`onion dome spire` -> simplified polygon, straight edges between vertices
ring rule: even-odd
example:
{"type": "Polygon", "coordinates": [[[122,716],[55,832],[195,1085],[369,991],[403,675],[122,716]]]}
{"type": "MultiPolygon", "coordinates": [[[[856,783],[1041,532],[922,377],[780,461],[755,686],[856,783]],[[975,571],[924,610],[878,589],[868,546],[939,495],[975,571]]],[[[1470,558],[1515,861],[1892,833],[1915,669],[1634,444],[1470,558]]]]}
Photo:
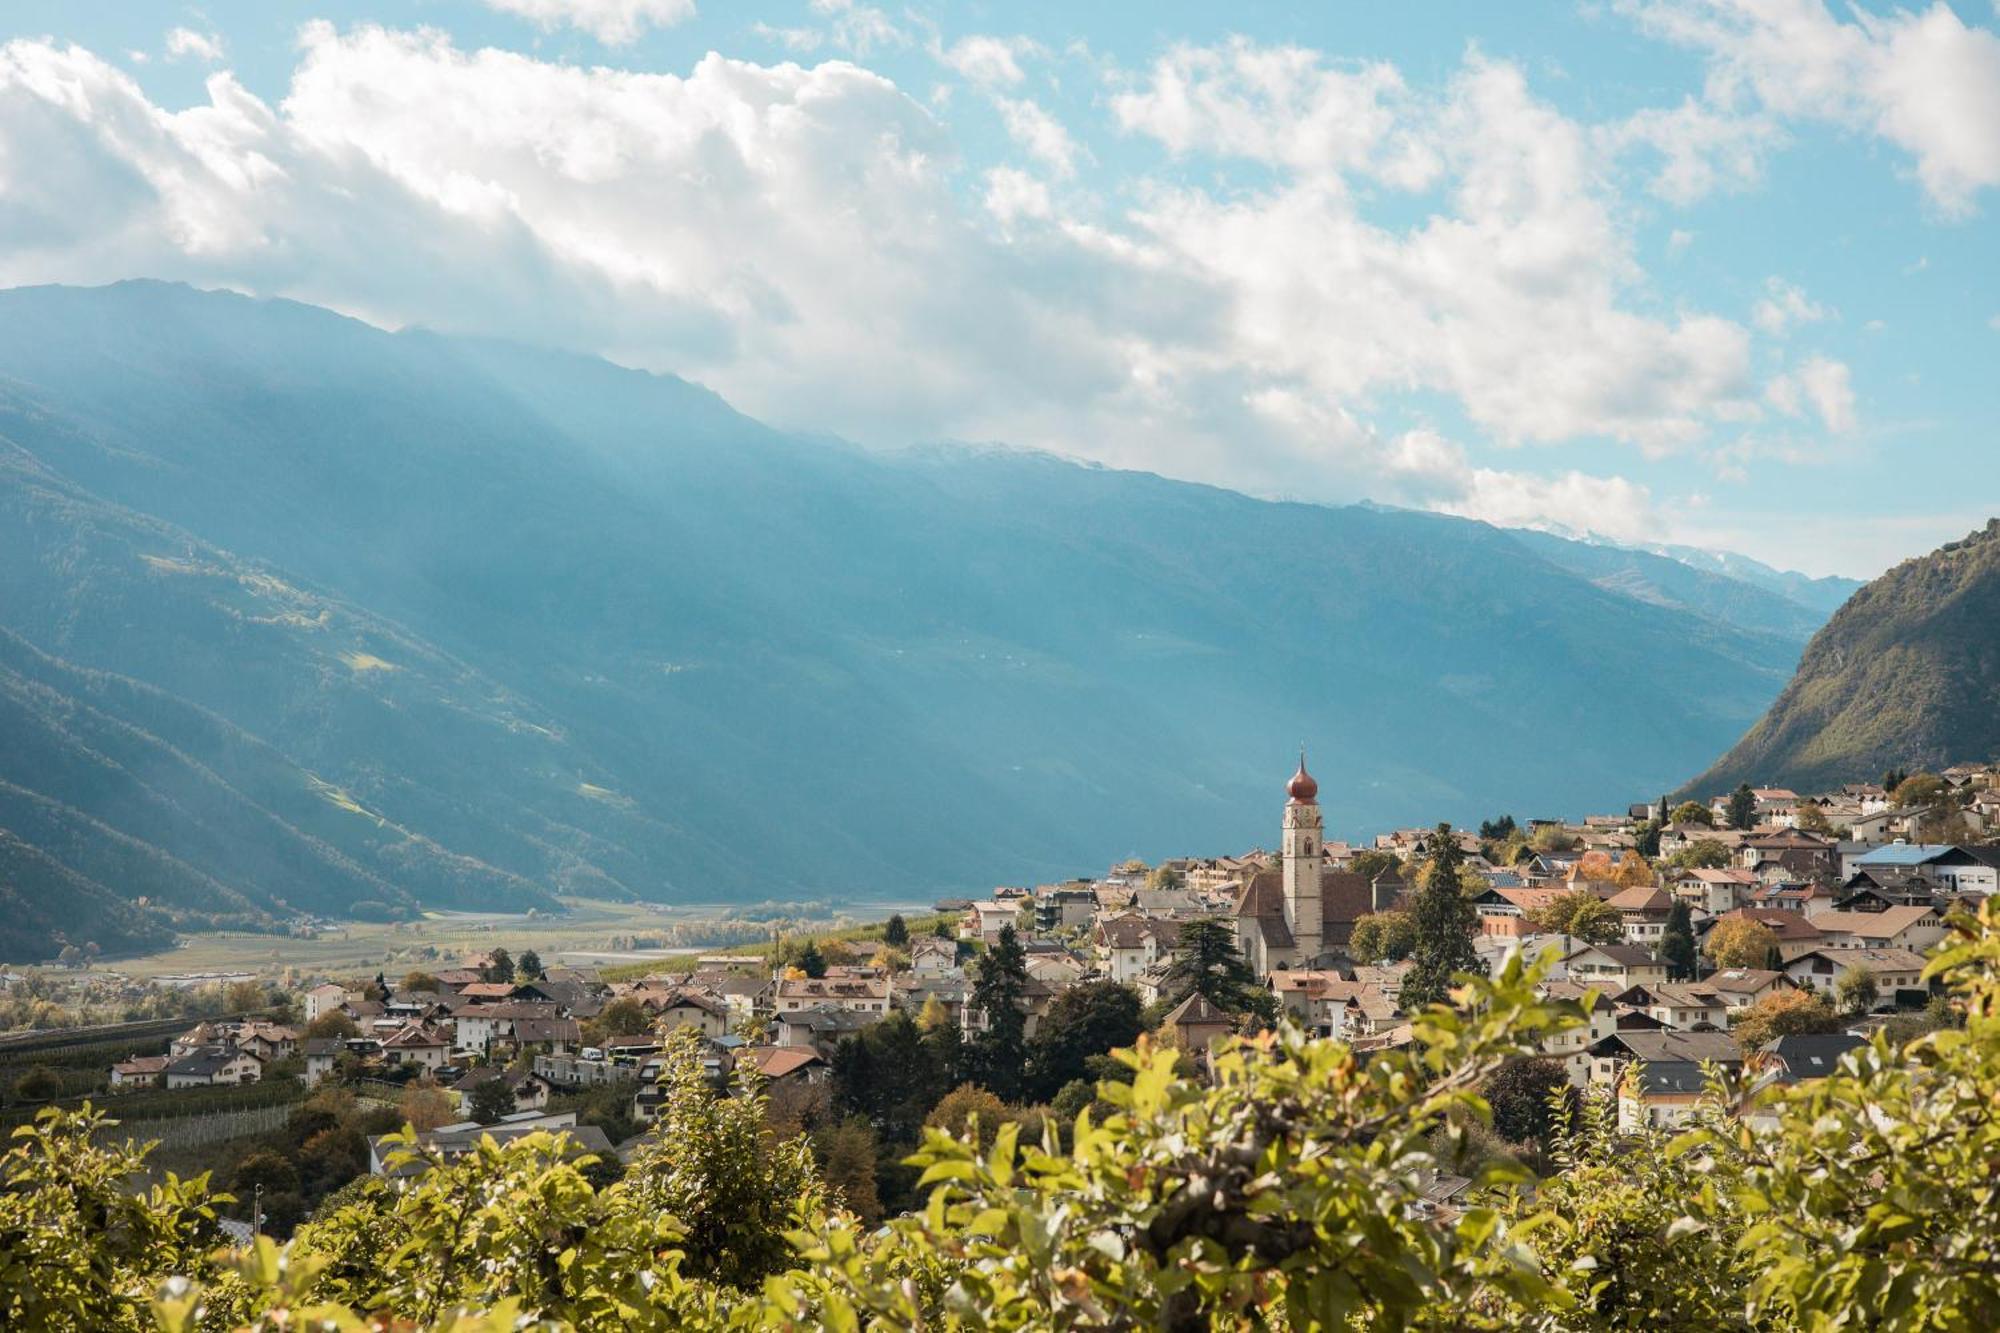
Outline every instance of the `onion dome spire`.
{"type": "Polygon", "coordinates": [[[1287,785],[1287,792],[1292,802],[1302,804],[1311,803],[1316,799],[1318,788],[1317,781],[1307,772],[1305,760],[1305,750],[1301,746],[1298,769],[1287,785]]]}

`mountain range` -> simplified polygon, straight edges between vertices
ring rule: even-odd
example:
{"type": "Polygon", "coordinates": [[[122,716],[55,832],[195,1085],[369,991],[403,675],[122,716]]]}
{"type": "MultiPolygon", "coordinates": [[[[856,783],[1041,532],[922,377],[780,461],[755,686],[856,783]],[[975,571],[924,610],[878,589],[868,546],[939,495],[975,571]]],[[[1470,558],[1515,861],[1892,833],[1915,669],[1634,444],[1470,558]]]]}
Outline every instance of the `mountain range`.
{"type": "Polygon", "coordinates": [[[560,894],[724,903],[803,898],[902,899],[1086,872],[1120,856],[1225,851],[1270,841],[1291,753],[1308,742],[1334,833],[1501,812],[1576,812],[1671,787],[1741,734],[1779,692],[1822,612],[1808,598],[1677,560],[1421,513],[1278,502],[1011,449],[943,446],[886,454],[764,427],[696,385],[582,356],[368,325],[306,305],[134,282],[0,292],[0,826],[40,870],[0,880],[0,956],[24,957],[62,938],[140,948],[172,929],[275,921],[297,911],[405,914],[419,904],[551,909],[560,894]]]}
{"type": "Polygon", "coordinates": [[[1813,792],[1847,782],[1874,781],[1892,767],[1910,771],[1941,768],[1955,762],[2000,760],[2000,517],[1964,539],[1901,563],[1854,594],[1809,642],[1795,676],[1759,722],[1688,790],[1705,794],[1729,790],[1743,781],[1813,792]]]}

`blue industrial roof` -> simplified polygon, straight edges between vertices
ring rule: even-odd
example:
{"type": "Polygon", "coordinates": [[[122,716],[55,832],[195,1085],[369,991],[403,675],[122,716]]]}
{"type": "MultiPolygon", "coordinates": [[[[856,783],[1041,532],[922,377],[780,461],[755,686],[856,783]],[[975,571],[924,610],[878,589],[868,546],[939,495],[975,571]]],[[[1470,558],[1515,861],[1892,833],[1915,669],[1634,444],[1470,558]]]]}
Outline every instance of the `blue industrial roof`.
{"type": "Polygon", "coordinates": [[[1954,850],[1954,845],[1944,845],[1895,843],[1879,847],[1856,859],[1856,865],[1892,865],[1913,866],[1922,864],[1954,850]]]}

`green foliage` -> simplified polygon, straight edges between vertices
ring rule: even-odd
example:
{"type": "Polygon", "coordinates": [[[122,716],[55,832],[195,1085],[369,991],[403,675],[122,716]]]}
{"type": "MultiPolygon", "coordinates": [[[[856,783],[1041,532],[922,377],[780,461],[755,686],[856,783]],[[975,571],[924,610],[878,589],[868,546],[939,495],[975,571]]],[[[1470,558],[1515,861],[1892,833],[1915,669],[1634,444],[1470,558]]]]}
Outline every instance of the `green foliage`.
{"type": "Polygon", "coordinates": [[[832,1099],[838,1114],[864,1118],[887,1142],[902,1150],[915,1147],[925,1116],[960,1079],[961,1047],[959,1029],[948,1021],[926,1029],[913,1021],[907,1012],[899,1010],[841,1042],[832,1055],[832,1099]]]}
{"type": "Polygon", "coordinates": [[[1528,844],[1535,850],[1543,852],[1557,852],[1573,850],[1577,845],[1577,839],[1559,824],[1544,824],[1536,829],[1528,844]]]}
{"type": "Polygon", "coordinates": [[[1204,917],[1183,922],[1175,949],[1162,980],[1161,1001],[1171,1006],[1197,993],[1224,1012],[1232,1014],[1255,1014],[1267,1020],[1275,1016],[1274,996],[1259,984],[1255,974],[1239,950],[1234,929],[1218,918],[1204,917]]]}
{"type": "Polygon", "coordinates": [[[1416,944],[1415,924],[1409,913],[1397,909],[1365,914],[1355,923],[1350,936],[1349,953],[1357,961],[1363,963],[1383,963],[1400,961],[1410,955],[1416,944]]]}
{"type": "Polygon", "coordinates": [[[538,953],[531,948],[523,951],[517,963],[517,973],[520,978],[526,980],[534,980],[542,978],[544,974],[544,968],[538,953]]]}
{"type": "Polygon", "coordinates": [[[481,1082],[474,1087],[469,1099],[469,1111],[473,1119],[482,1124],[492,1124],[516,1110],[516,1095],[503,1077],[494,1077],[481,1082]]]}
{"type": "Polygon", "coordinates": [[[1674,808],[1669,819],[1670,824],[1697,825],[1713,828],[1714,824],[1713,812],[1709,806],[1699,801],[1690,800],[1682,803],[1674,808]]]}
{"type": "Polygon", "coordinates": [[[1692,841],[1666,858],[1666,865],[1672,868],[1685,869],[1718,869],[1727,867],[1732,860],[1728,846],[1718,839],[1700,838],[1692,841]]]}
{"type": "Polygon", "coordinates": [[[1557,895],[1544,905],[1526,913],[1529,924],[1538,932],[1570,935],[1595,944],[1610,944],[1622,941],[1624,930],[1622,915],[1604,899],[1588,889],[1577,889],[1557,895]]]}
{"type": "Polygon", "coordinates": [[[1840,1012],[1849,1016],[1857,1016],[1871,1011],[1880,997],[1878,984],[1873,973],[1863,968],[1848,966],[1835,978],[1834,997],[1840,1012]]]}
{"type": "Polygon", "coordinates": [[[1012,925],[1003,927],[996,943],[979,959],[969,1004],[982,1015],[985,1027],[969,1044],[968,1057],[976,1078],[984,1086],[1007,1098],[1018,1095],[1024,1082],[1027,1055],[1025,993],[1027,978],[1025,953],[1012,925]]]}
{"type": "Polygon", "coordinates": [[[1670,909],[1668,919],[1664,927],[1659,951],[1661,958],[1668,964],[1671,981],[1687,981],[1695,978],[1698,962],[1697,943],[1693,932],[1691,907],[1686,899],[1676,896],[1670,909]]]}
{"type": "Polygon", "coordinates": [[[908,945],[910,937],[909,929],[901,914],[894,914],[886,922],[883,931],[883,941],[893,948],[902,949],[908,945]]]}
{"type": "Polygon", "coordinates": [[[1746,782],[1741,784],[1731,793],[1726,806],[1726,814],[1729,827],[1736,830],[1748,830],[1755,826],[1756,800],[1750,785],[1746,782]]]}
{"type": "Polygon", "coordinates": [[[1482,967],[1473,943],[1478,931],[1477,913],[1460,886],[1462,854],[1448,824],[1440,823],[1427,840],[1428,869],[1410,912],[1416,938],[1410,957],[1413,965],[1402,981],[1400,1002],[1411,1012],[1447,1000],[1457,974],[1481,972],[1482,967]]]}
{"type": "Polygon", "coordinates": [[[1400,868],[1400,860],[1390,852],[1371,848],[1357,853],[1350,862],[1350,871],[1372,881],[1384,872],[1400,868]]]}
{"type": "Polygon", "coordinates": [[[201,1180],[129,1192],[141,1155],[99,1137],[101,1116],[50,1112],[0,1160],[0,1326],[132,1333],[165,1330],[395,1327],[408,1333],[500,1333],[504,1330],[946,1329],[1641,1330],[1660,1333],[1986,1330],[2000,1325],[2000,1269],[1994,1258],[1995,1161],[2000,1159],[2000,903],[1985,903],[1978,919],[1959,917],[1929,969],[1963,1017],[1897,1047],[1880,1035],[1827,1078],[1757,1087],[1721,1072],[1686,1133],[1618,1128],[1611,1099],[1555,1096],[1549,1138],[1556,1170],[1538,1181],[1508,1158],[1471,1153],[1505,1102],[1506,1073],[1585,1018],[1579,1006],[1537,998],[1538,972],[1511,958],[1496,979],[1468,978],[1463,1005],[1417,1014],[1414,1047],[1358,1058],[1348,1046],[1285,1028],[1218,1048],[1208,1083],[1178,1073],[1176,1053],[1144,1045],[1120,1057],[1127,1079],[1061,1095],[1075,1115],[1067,1148],[1046,1116],[1036,1142],[989,1093],[969,1088],[944,1118],[963,1129],[979,1107],[978,1139],[933,1130],[917,1156],[929,1202],[880,1224],[833,1207],[803,1140],[770,1141],[754,1085],[721,1097],[706,1085],[692,1033],[675,1038],[665,1125],[622,1181],[600,1186],[557,1136],[533,1135],[444,1162],[404,1144],[416,1176],[357,1180],[283,1247],[270,1242],[214,1259],[214,1200],[201,1180]],[[1434,1216],[1421,1191],[1438,1170],[1474,1176],[1456,1217],[1434,1216]]]}
{"type": "Polygon", "coordinates": [[[1087,1076],[1092,1059],[1135,1043],[1144,1029],[1138,995],[1131,987],[1105,979],[1073,986],[1057,996],[1040,1022],[1029,1049],[1029,1094],[1040,1099],[1050,1099],[1066,1086],[1087,1076]]]}
{"type": "Polygon", "coordinates": [[[807,977],[817,979],[825,976],[828,963],[816,940],[806,939],[796,957],[795,964],[807,977]]]}
{"type": "Polygon", "coordinates": [[[826,1199],[809,1144],[802,1136],[774,1143],[767,1138],[765,1097],[747,1062],[739,1067],[732,1095],[720,1095],[709,1086],[702,1064],[700,1038],[684,1027],[669,1035],[661,1084],[666,1091],[657,1128],[636,1157],[623,1187],[653,1212],[672,1215],[682,1228],[682,1246],[693,1270],[729,1287],[748,1287],[781,1270],[791,1257],[785,1233],[825,1210],[826,1199]]]}
{"type": "Polygon", "coordinates": [[[1185,876],[1180,870],[1165,866],[1154,869],[1148,876],[1148,887],[1157,890],[1177,890],[1185,887],[1185,876]]]}
{"type": "Polygon", "coordinates": [[[147,1153],[129,1144],[92,1142],[114,1122],[89,1108],[81,1112],[43,1111],[34,1126],[15,1129],[11,1147],[0,1160],[0,1328],[83,1333],[144,1328],[149,1289],[138,1277],[204,1271],[206,1253],[217,1241],[215,1204],[223,1199],[208,1194],[206,1176],[186,1182],[173,1175],[141,1194],[131,1187],[147,1153]]]}
{"type": "Polygon", "coordinates": [[[480,969],[483,979],[489,982],[512,982],[516,975],[516,965],[506,948],[496,948],[491,951],[490,961],[480,969]]]}
{"type": "Polygon", "coordinates": [[[1571,1084],[1562,1062],[1544,1057],[1512,1061],[1490,1076],[1480,1089],[1490,1108],[1492,1127],[1506,1142],[1547,1146],[1558,1123],[1559,1110],[1570,1103],[1571,1084]]]}

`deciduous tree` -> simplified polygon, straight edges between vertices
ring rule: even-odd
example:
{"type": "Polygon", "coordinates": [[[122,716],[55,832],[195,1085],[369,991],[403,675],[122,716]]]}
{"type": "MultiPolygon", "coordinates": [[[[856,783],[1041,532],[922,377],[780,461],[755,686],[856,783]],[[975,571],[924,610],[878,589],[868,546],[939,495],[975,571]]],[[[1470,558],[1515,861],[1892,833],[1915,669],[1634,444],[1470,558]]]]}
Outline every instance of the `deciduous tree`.
{"type": "Polygon", "coordinates": [[[1605,900],[1587,889],[1579,889],[1556,895],[1545,904],[1526,913],[1528,923],[1538,933],[1565,934],[1596,944],[1611,944],[1623,940],[1624,928],[1622,915],[1605,900]]]}
{"type": "Polygon", "coordinates": [[[1764,967],[1769,956],[1779,949],[1778,937],[1770,928],[1750,917],[1729,916],[1722,919],[1709,931],[1703,949],[1718,968],[1754,969],[1764,967]]]}

